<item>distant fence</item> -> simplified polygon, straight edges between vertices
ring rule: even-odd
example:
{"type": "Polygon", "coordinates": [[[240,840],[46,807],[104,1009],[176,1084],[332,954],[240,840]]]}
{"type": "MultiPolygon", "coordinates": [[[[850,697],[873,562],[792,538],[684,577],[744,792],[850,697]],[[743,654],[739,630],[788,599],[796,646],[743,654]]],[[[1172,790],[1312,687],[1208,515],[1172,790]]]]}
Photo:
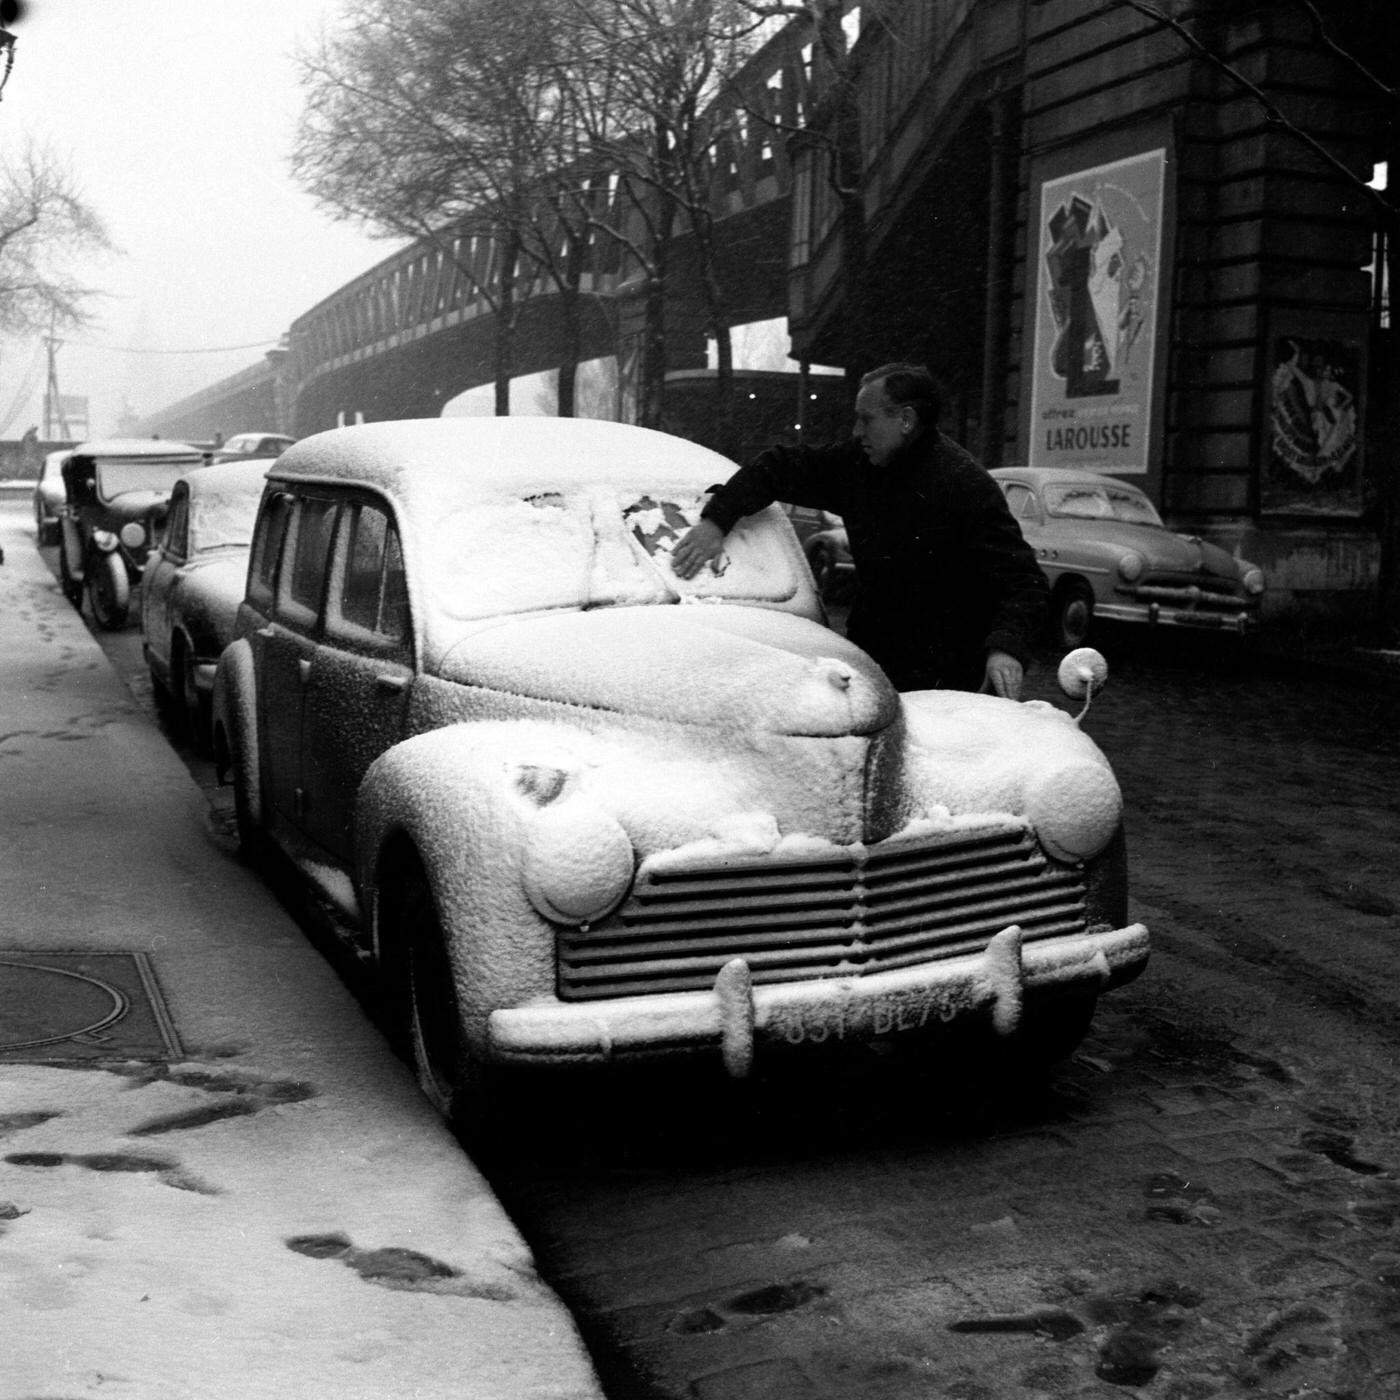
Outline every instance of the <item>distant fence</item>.
{"type": "Polygon", "coordinates": [[[69,448],[75,445],[73,441],[41,441],[34,439],[0,440],[0,484],[15,483],[26,486],[37,480],[45,457],[49,452],[69,448]]]}

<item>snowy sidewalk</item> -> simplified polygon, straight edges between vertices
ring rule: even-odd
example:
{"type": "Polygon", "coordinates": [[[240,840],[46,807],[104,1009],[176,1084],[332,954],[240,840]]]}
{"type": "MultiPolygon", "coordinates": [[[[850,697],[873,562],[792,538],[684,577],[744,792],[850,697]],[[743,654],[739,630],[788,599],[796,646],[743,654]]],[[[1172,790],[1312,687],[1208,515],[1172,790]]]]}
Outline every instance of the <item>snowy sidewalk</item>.
{"type": "Polygon", "coordinates": [[[155,1400],[595,1400],[603,1394],[567,1310],[536,1276],[530,1252],[479,1175],[337,978],[255,876],[218,849],[203,797],[62,596],[35,549],[26,508],[0,507],[0,991],[0,1400],[94,1396],[155,1400]]]}

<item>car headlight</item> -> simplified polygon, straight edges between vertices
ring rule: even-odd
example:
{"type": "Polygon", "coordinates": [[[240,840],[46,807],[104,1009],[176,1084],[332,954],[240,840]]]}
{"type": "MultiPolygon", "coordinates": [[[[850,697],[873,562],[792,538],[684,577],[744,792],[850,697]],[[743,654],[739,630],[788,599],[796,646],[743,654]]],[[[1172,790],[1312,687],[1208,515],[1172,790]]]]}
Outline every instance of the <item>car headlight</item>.
{"type": "Polygon", "coordinates": [[[533,820],[523,860],[522,877],[526,894],[539,913],[552,922],[585,925],[606,916],[621,902],[631,885],[635,868],[635,853],[630,839],[615,818],[586,802],[564,802],[543,808],[533,820]]]}
{"type": "Polygon", "coordinates": [[[1125,581],[1131,583],[1137,581],[1141,576],[1145,567],[1145,562],[1142,556],[1134,551],[1127,551],[1121,557],[1118,564],[1118,572],[1125,581]]]}
{"type": "Polygon", "coordinates": [[[1044,849],[1056,859],[1072,863],[1086,860],[1104,849],[1113,837],[1121,820],[1122,798],[1116,779],[1106,765],[1085,758],[1047,769],[1033,776],[1026,793],[1026,812],[1044,849]]]}
{"type": "Polygon", "coordinates": [[[146,542],[146,532],[142,524],[136,521],[130,521],[123,525],[120,534],[121,541],[128,549],[138,549],[146,542]]]}
{"type": "Polygon", "coordinates": [[[1265,592],[1266,582],[1263,572],[1259,567],[1251,566],[1244,572],[1241,582],[1246,592],[1255,597],[1265,592]]]}
{"type": "Polygon", "coordinates": [[[94,529],[91,536],[93,545],[101,550],[110,552],[117,547],[118,539],[116,535],[109,531],[102,529],[94,529]]]}

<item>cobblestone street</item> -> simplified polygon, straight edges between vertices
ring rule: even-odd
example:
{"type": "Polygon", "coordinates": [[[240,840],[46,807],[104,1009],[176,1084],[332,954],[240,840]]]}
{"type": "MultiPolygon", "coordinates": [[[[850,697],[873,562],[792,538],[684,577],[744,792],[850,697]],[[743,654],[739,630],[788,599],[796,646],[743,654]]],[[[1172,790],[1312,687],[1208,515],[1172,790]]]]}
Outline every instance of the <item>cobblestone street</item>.
{"type": "MultiPolygon", "coordinates": [[[[727,1085],[638,1076],[608,1098],[544,1123],[541,1141],[486,1165],[590,1339],[616,1400],[841,1397],[1091,1397],[1135,1391],[1179,1400],[1248,1394],[1384,1398],[1400,1392],[1400,1153],[1394,958],[1400,890],[1394,842],[1400,791],[1395,694],[1193,646],[1127,646],[1084,723],[1113,759],[1127,798],[1135,911],[1153,930],[1154,960],[1140,981],[1104,999],[1083,1049],[1044,1086],[1007,1087],[966,1053],[923,1060],[902,1056],[774,1073],[741,1101],[727,1085]]],[[[1042,667],[1032,693],[1051,698],[1052,670],[1042,667]]]]}

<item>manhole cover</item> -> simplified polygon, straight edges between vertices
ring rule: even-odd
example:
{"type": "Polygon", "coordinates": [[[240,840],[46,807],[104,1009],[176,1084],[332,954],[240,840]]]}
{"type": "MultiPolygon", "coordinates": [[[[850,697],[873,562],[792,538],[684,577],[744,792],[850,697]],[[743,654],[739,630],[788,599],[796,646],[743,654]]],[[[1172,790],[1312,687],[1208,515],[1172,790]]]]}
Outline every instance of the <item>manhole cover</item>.
{"type": "Polygon", "coordinates": [[[0,950],[0,1062],[41,1062],[127,1058],[178,1059],[183,1055],[147,956],[132,952],[33,952],[0,950]]]}

